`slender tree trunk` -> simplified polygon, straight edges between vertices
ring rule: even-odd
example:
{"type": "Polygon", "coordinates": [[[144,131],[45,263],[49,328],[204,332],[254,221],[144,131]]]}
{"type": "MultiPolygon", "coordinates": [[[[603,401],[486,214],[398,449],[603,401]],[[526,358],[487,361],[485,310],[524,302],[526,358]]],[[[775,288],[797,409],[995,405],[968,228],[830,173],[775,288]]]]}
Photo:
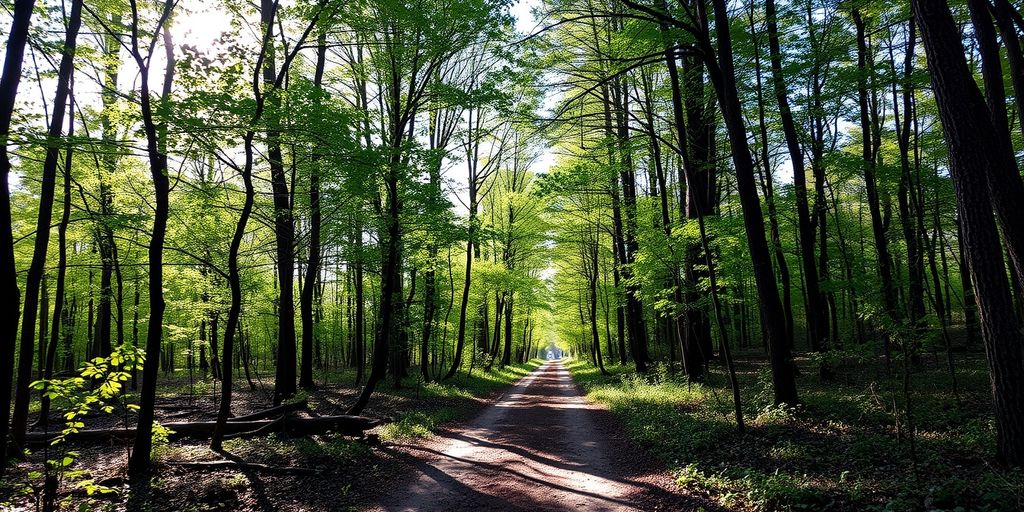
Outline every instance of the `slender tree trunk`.
{"type": "Polygon", "coordinates": [[[862,157],[866,192],[877,257],[878,270],[881,280],[884,306],[888,315],[895,320],[902,318],[892,275],[892,259],[889,249],[886,224],[883,219],[876,179],[876,160],[873,140],[876,131],[871,120],[871,108],[869,100],[869,50],[867,44],[866,25],[859,10],[855,8],[852,13],[857,32],[857,53],[859,74],[857,79],[858,101],[860,112],[860,126],[862,133],[862,157]]]}
{"type": "MultiPolygon", "coordinates": [[[[314,149],[310,179],[309,199],[311,212],[310,227],[310,238],[304,288],[301,293],[300,302],[302,329],[302,352],[299,385],[306,389],[314,388],[313,371],[313,348],[315,333],[315,327],[313,315],[313,301],[317,278],[320,271],[321,249],[320,245],[321,231],[320,188],[319,163],[320,157],[319,150],[314,149]]],[[[326,60],[326,34],[321,30],[318,39],[316,64],[314,74],[314,86],[320,91],[326,60]]]]}
{"type": "Polygon", "coordinates": [[[824,350],[829,331],[826,304],[820,290],[818,272],[814,252],[815,240],[815,228],[811,218],[808,203],[803,153],[800,144],[800,140],[789,104],[787,88],[782,66],[782,57],[778,33],[776,9],[774,0],[766,0],[765,7],[773,87],[781,119],[787,147],[794,171],[794,185],[805,290],[805,307],[808,325],[809,343],[812,350],[819,351],[824,350]]]}
{"type": "MultiPolygon", "coordinates": [[[[65,150],[65,154],[63,174],[63,206],[61,219],[58,228],[58,251],[57,278],[55,294],[55,301],[49,342],[46,353],[42,379],[53,379],[58,341],[60,340],[61,328],[66,316],[65,309],[66,298],[65,285],[67,265],[67,229],[70,219],[71,205],[71,174],[74,145],[68,144],[65,150]]],[[[72,70],[72,75],[69,79],[68,126],[68,139],[74,137],[74,111],[75,107],[73,87],[74,79],[72,70]]],[[[44,427],[48,424],[50,405],[50,400],[46,393],[41,393],[40,399],[41,403],[39,419],[39,425],[44,427]]]]}
{"type": "Polygon", "coordinates": [[[18,450],[22,447],[27,426],[30,393],[29,386],[32,379],[33,347],[35,343],[36,316],[39,309],[38,299],[44,272],[50,237],[50,228],[56,184],[56,178],[64,120],[70,93],[77,38],[81,23],[82,0],[77,0],[72,4],[64,45],[64,52],[60,61],[52,113],[47,134],[46,151],[42,172],[39,207],[33,253],[26,279],[20,342],[20,351],[14,403],[10,429],[13,446],[18,450]]]}
{"type": "Polygon", "coordinates": [[[446,380],[455,376],[461,364],[463,351],[465,346],[467,317],[472,273],[472,265],[474,257],[474,238],[476,234],[476,220],[478,205],[476,174],[474,167],[474,163],[470,163],[469,186],[469,212],[466,249],[466,261],[458,325],[456,337],[456,345],[451,367],[441,380],[446,380]]]}
{"type": "MultiPolygon", "coordinates": [[[[146,480],[150,464],[156,389],[157,363],[161,348],[165,303],[163,295],[163,249],[169,212],[169,181],[166,150],[160,148],[166,145],[166,140],[160,141],[160,128],[153,108],[149,80],[149,54],[144,58],[140,51],[138,10],[133,8],[132,31],[132,53],[140,71],[140,106],[146,138],[150,172],[154,187],[155,208],[151,238],[148,251],[149,289],[149,316],[145,354],[147,359],[143,369],[142,387],[139,400],[139,417],[133,449],[129,462],[129,470],[131,477],[146,480]]],[[[169,102],[174,68],[173,48],[169,28],[162,25],[163,41],[167,58],[161,103],[169,102]]],[[[174,4],[173,0],[166,0],[160,25],[166,23],[174,4]]]]}
{"type": "MultiPolygon", "coordinates": [[[[898,203],[903,236],[906,246],[908,265],[908,293],[909,319],[916,336],[923,336],[927,326],[925,319],[924,286],[924,258],[922,253],[921,234],[917,229],[917,211],[919,206],[912,196],[916,188],[910,160],[911,149],[910,145],[913,92],[912,78],[914,49],[916,40],[916,26],[912,18],[908,24],[907,41],[902,80],[902,119],[899,107],[895,81],[893,85],[893,102],[896,134],[900,152],[901,176],[898,191],[898,203]]],[[[895,62],[891,62],[893,76],[897,78],[895,62]]],[[[916,358],[916,349],[912,349],[911,356],[916,358]]]]}
{"type": "Polygon", "coordinates": [[[1008,466],[1024,466],[1024,380],[1024,353],[1020,350],[1024,342],[1012,301],[1000,252],[991,249],[999,246],[999,234],[991,214],[993,168],[1004,164],[998,155],[1000,140],[988,109],[964,58],[960,33],[944,0],[915,0],[912,4],[914,16],[921,28],[923,44],[927,54],[933,87],[949,154],[950,168],[962,221],[965,248],[979,308],[995,406],[997,459],[1008,466]]]}
{"type": "MultiPolygon", "coordinates": [[[[716,61],[713,57],[716,51],[711,45],[709,34],[705,32],[701,38],[707,64],[712,80],[716,87],[732,148],[733,161],[736,168],[736,183],[743,212],[744,223],[762,312],[763,332],[768,345],[769,355],[773,376],[775,402],[793,405],[798,403],[794,372],[795,366],[790,352],[792,344],[785,329],[784,314],[771,263],[771,258],[764,230],[762,212],[756,189],[753,164],[746,137],[746,130],[739,101],[734,70],[731,36],[729,29],[727,8],[725,0],[713,0],[718,48],[716,61]]],[[[705,11],[704,6],[699,4],[700,11],[705,11]]]]}
{"type": "Polygon", "coordinates": [[[981,59],[981,70],[985,86],[985,98],[993,136],[993,156],[999,164],[989,166],[988,185],[1003,239],[1010,256],[1010,262],[1016,272],[1016,284],[1024,289],[1024,211],[1020,207],[1020,198],[1024,196],[1024,182],[1021,177],[1010,135],[1006,103],[1003,66],[995,31],[986,0],[967,0],[981,59]]]}
{"type": "Polygon", "coordinates": [[[356,370],[355,385],[359,385],[362,381],[365,364],[365,300],[363,272],[362,251],[363,244],[362,239],[363,235],[361,225],[357,225],[354,234],[357,259],[354,265],[355,317],[355,338],[354,363],[356,370]]]}
{"type": "MultiPolygon", "coordinates": [[[[294,262],[294,220],[287,175],[285,171],[280,139],[280,115],[281,99],[276,91],[268,88],[267,95],[267,154],[270,170],[273,195],[277,277],[279,291],[277,305],[278,312],[277,355],[274,394],[274,404],[278,405],[284,400],[294,395],[296,391],[296,344],[293,293],[295,267],[294,262]]],[[[278,5],[275,0],[261,0],[261,21],[271,34],[268,40],[273,42],[273,22],[278,5]]],[[[277,75],[273,44],[268,43],[263,70],[263,79],[266,84],[273,84],[277,75]]]]}
{"type": "Polygon", "coordinates": [[[758,108],[758,127],[761,139],[760,150],[760,159],[762,163],[763,174],[762,179],[762,189],[768,211],[768,216],[770,231],[770,240],[772,245],[774,258],[783,290],[783,304],[785,312],[787,332],[794,333],[794,323],[792,303],[792,288],[790,272],[782,245],[774,189],[774,180],[769,153],[768,134],[763,95],[760,40],[756,35],[754,16],[754,5],[751,4],[749,15],[751,33],[754,45],[755,86],[758,108]]]}
{"type": "MultiPolygon", "coordinates": [[[[0,145],[0,281],[0,289],[7,300],[8,306],[3,309],[4,313],[0,319],[0,397],[5,400],[10,399],[14,373],[15,348],[17,344],[20,297],[14,252],[9,178],[11,167],[8,150],[11,124],[22,68],[24,50],[27,42],[29,26],[35,2],[31,0],[17,0],[14,5],[5,53],[2,77],[0,77],[0,145]]],[[[8,452],[7,448],[10,408],[0,406],[0,477],[5,471],[8,452]]]]}

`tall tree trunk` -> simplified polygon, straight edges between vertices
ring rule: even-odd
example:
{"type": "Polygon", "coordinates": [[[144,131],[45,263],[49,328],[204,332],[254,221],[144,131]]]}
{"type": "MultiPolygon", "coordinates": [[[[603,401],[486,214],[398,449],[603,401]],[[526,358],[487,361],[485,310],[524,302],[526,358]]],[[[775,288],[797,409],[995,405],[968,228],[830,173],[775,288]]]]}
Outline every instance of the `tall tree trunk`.
{"type": "MultiPolygon", "coordinates": [[[[402,287],[402,237],[401,214],[403,203],[400,193],[400,184],[403,162],[401,149],[405,141],[407,131],[415,113],[415,108],[403,106],[402,93],[399,89],[402,77],[398,75],[398,68],[392,55],[390,83],[387,93],[390,111],[388,142],[389,156],[383,179],[385,232],[381,234],[382,255],[381,274],[381,297],[377,315],[377,322],[370,374],[356,401],[348,410],[347,414],[360,414],[365,407],[377,384],[385,378],[392,347],[398,343],[404,312],[401,293],[402,287]]],[[[415,90],[415,85],[411,83],[410,88],[415,90]]]]}
{"type": "MultiPolygon", "coordinates": [[[[775,402],[794,405],[798,402],[791,348],[792,344],[785,329],[784,314],[775,279],[763,223],[763,216],[757,192],[754,171],[736,85],[731,37],[725,0],[713,0],[717,41],[717,62],[708,32],[702,34],[701,41],[710,75],[717,90],[732,149],[733,162],[736,168],[736,183],[743,212],[745,230],[747,235],[762,314],[763,330],[768,347],[774,387],[775,402]]],[[[698,7],[706,20],[705,6],[699,0],[698,7]]]]}
{"type": "Polygon", "coordinates": [[[782,245],[775,197],[773,172],[769,152],[769,138],[766,118],[763,92],[760,39],[756,37],[754,13],[754,4],[752,3],[748,12],[751,33],[754,46],[755,89],[758,108],[758,129],[761,139],[759,155],[762,163],[762,191],[768,211],[768,216],[771,242],[776,266],[783,289],[783,306],[785,311],[787,332],[794,333],[794,323],[792,303],[792,288],[790,272],[782,245]]]}
{"type": "Polygon", "coordinates": [[[779,41],[776,10],[774,0],[766,0],[765,5],[773,88],[777,103],[787,146],[794,173],[794,190],[796,200],[801,256],[805,289],[805,307],[808,325],[809,344],[812,350],[819,351],[824,350],[829,331],[825,300],[821,293],[814,249],[816,239],[814,223],[811,218],[808,203],[803,151],[800,146],[800,140],[789,104],[787,89],[782,67],[782,55],[779,41]]]}
{"type": "MultiPolygon", "coordinates": [[[[158,124],[152,104],[149,81],[149,65],[151,54],[143,57],[140,48],[140,21],[137,8],[132,0],[133,11],[132,24],[132,53],[140,72],[140,106],[146,140],[150,172],[154,187],[155,209],[150,244],[148,250],[149,292],[149,315],[146,348],[146,362],[143,368],[142,387],[139,400],[139,417],[133,449],[129,462],[129,472],[133,479],[139,478],[145,481],[148,476],[152,444],[152,434],[156,395],[157,361],[161,348],[165,303],[163,295],[163,249],[169,212],[169,181],[166,151],[160,148],[166,146],[166,140],[161,140],[158,131],[164,131],[158,124]]],[[[162,30],[166,57],[166,66],[160,110],[164,110],[170,96],[174,67],[173,47],[169,28],[165,26],[174,4],[173,0],[167,0],[163,7],[163,12],[157,31],[162,30]]]]}
{"type": "MultiPolygon", "coordinates": [[[[63,204],[61,220],[58,226],[58,250],[57,279],[55,293],[55,301],[49,342],[46,353],[42,379],[52,379],[56,362],[57,345],[60,339],[61,327],[65,322],[66,315],[65,308],[67,302],[65,288],[67,264],[67,229],[70,219],[71,205],[71,172],[73,160],[73,145],[68,144],[65,150],[65,154],[63,174],[63,204]]],[[[74,74],[72,69],[72,75],[69,79],[68,124],[68,139],[74,138],[74,74]]],[[[44,391],[40,398],[41,403],[39,419],[39,425],[44,427],[48,424],[50,405],[49,397],[44,391]]]]}
{"type": "Polygon", "coordinates": [[[595,235],[594,239],[588,242],[587,253],[589,257],[589,261],[584,267],[587,271],[589,290],[589,314],[590,318],[591,350],[595,353],[597,365],[602,375],[609,375],[604,366],[599,339],[599,333],[597,316],[598,308],[598,300],[597,285],[599,269],[598,262],[599,244],[595,235]]]}
{"type": "MultiPolygon", "coordinates": [[[[294,221],[288,179],[285,169],[280,140],[281,129],[280,122],[281,99],[279,93],[268,87],[267,96],[267,156],[270,169],[274,211],[274,227],[277,265],[278,297],[277,305],[278,313],[277,356],[275,375],[274,404],[278,405],[284,400],[294,395],[296,391],[296,343],[293,294],[294,280],[294,221]]],[[[273,21],[279,4],[274,0],[261,0],[261,21],[270,33],[263,70],[263,79],[266,84],[273,84],[277,75],[273,44],[273,21]]]]}
{"type": "MultiPolygon", "coordinates": [[[[471,281],[472,265],[474,257],[479,257],[479,247],[475,239],[477,232],[477,219],[480,197],[481,178],[479,170],[479,160],[476,153],[479,147],[479,141],[472,145],[474,151],[467,151],[468,187],[469,205],[466,250],[466,262],[457,333],[455,350],[451,366],[442,379],[446,380],[455,376],[462,362],[462,358],[466,337],[466,328],[471,281]]],[[[476,117],[476,126],[474,122],[473,109],[468,109],[467,129],[471,134],[475,129],[478,134],[480,113],[476,117]]]]}
{"type": "Polygon", "coordinates": [[[865,185],[877,257],[877,264],[882,286],[883,304],[888,315],[895,320],[902,318],[893,281],[892,259],[889,249],[886,224],[883,220],[876,178],[876,159],[874,142],[876,128],[871,121],[871,108],[869,98],[869,77],[870,71],[866,29],[866,25],[859,10],[853,9],[852,14],[857,32],[857,54],[859,75],[857,79],[858,101],[860,112],[860,126],[862,134],[862,156],[865,185]]]}
{"type": "Polygon", "coordinates": [[[11,439],[16,450],[22,447],[26,430],[30,396],[29,386],[32,379],[32,367],[39,294],[48,250],[58,163],[60,155],[61,137],[71,84],[77,38],[81,23],[82,0],[76,0],[72,5],[64,45],[64,52],[60,61],[52,113],[47,134],[46,151],[42,172],[39,206],[33,254],[26,278],[19,360],[14,405],[11,422],[11,439]]]}
{"type": "Polygon", "coordinates": [[[998,155],[1000,140],[982,96],[964,58],[960,33],[944,0],[914,0],[912,4],[914,16],[920,26],[939,113],[949,154],[950,168],[962,221],[964,243],[971,271],[971,278],[978,303],[995,407],[997,456],[1001,463],[1011,466],[1024,465],[1024,379],[1024,352],[1020,349],[1024,341],[1014,310],[1001,253],[992,249],[999,246],[999,234],[991,214],[993,168],[1005,163],[998,155]]]}
{"type": "MultiPolygon", "coordinates": [[[[683,280],[676,277],[677,273],[673,272],[676,299],[682,306],[684,310],[675,323],[685,373],[690,381],[699,381],[703,379],[705,356],[703,352],[701,338],[702,334],[710,332],[697,327],[706,324],[699,322],[704,313],[694,301],[695,275],[694,268],[695,260],[693,247],[687,247],[683,259],[683,280]]],[[[671,86],[673,119],[683,169],[693,166],[691,155],[689,136],[681,83],[673,41],[669,40],[665,44],[664,54],[671,86]]],[[[663,193],[662,201],[663,219],[668,234],[667,209],[667,194],[663,193]]],[[[687,194],[698,193],[699,184],[687,182],[687,194]]],[[[684,203],[679,205],[680,212],[686,212],[680,217],[689,217],[690,208],[684,203]]],[[[668,37],[667,27],[663,24],[661,28],[663,38],[668,37]]],[[[702,106],[703,101],[692,101],[688,106],[702,106]]],[[[697,92],[689,89],[690,93],[697,92]]]]}
{"type": "Polygon", "coordinates": [[[994,17],[1000,33],[1000,37],[1006,50],[1018,119],[1020,125],[1017,129],[1024,130],[1024,54],[1021,47],[1021,42],[1012,18],[1015,10],[1008,0],[994,0],[994,17]]]}
{"type": "Polygon", "coordinates": [[[994,138],[991,145],[998,163],[989,167],[988,184],[997,219],[1017,277],[1016,284],[1024,289],[1024,211],[1020,207],[1020,198],[1024,196],[1024,182],[1021,177],[1010,135],[1006,103],[1003,64],[987,0],[967,0],[981,57],[981,69],[985,87],[985,100],[994,138]]]}
{"type": "Polygon", "coordinates": [[[354,235],[357,259],[354,265],[355,319],[355,327],[354,332],[355,339],[354,362],[356,369],[355,385],[359,385],[362,381],[365,364],[365,302],[362,253],[363,244],[362,239],[363,235],[361,225],[357,224],[354,235]]]}
{"type": "MultiPolygon", "coordinates": [[[[0,77],[0,145],[0,290],[7,299],[9,304],[0,318],[0,397],[6,400],[10,399],[14,373],[15,348],[17,344],[20,297],[17,274],[15,264],[9,178],[11,166],[8,150],[11,124],[22,68],[24,50],[27,42],[29,26],[35,2],[31,0],[17,0],[14,5],[5,53],[2,77],[0,77]]],[[[8,452],[7,448],[10,408],[0,406],[0,477],[5,471],[8,452]]]]}
{"type": "Polygon", "coordinates": [[[510,291],[505,302],[504,327],[504,346],[501,361],[501,367],[511,364],[513,333],[513,317],[514,295],[510,291]]]}
{"type": "MultiPolygon", "coordinates": [[[[304,388],[309,389],[314,387],[313,372],[313,348],[315,333],[315,325],[313,315],[313,302],[317,279],[320,271],[321,249],[320,245],[321,231],[320,185],[319,166],[320,154],[318,149],[314,149],[310,179],[309,199],[311,212],[310,225],[310,238],[305,276],[305,285],[302,289],[300,300],[302,331],[302,348],[299,385],[304,388]]],[[[326,60],[326,35],[322,30],[318,36],[317,55],[313,82],[318,91],[322,91],[322,82],[326,60]]]]}
{"type": "MultiPolygon", "coordinates": [[[[908,265],[908,305],[910,323],[918,337],[923,336],[926,328],[924,294],[924,264],[923,247],[921,242],[922,234],[918,229],[918,223],[920,206],[916,200],[916,185],[910,159],[911,150],[910,146],[913,92],[912,78],[914,50],[916,39],[916,26],[912,18],[908,24],[903,74],[901,78],[902,86],[902,119],[898,102],[897,92],[895,80],[892,88],[895,127],[900,154],[901,176],[898,191],[898,203],[903,236],[906,246],[908,265]]],[[[895,62],[891,61],[893,76],[897,78],[895,62]]],[[[916,350],[910,354],[916,357],[916,350]]]]}

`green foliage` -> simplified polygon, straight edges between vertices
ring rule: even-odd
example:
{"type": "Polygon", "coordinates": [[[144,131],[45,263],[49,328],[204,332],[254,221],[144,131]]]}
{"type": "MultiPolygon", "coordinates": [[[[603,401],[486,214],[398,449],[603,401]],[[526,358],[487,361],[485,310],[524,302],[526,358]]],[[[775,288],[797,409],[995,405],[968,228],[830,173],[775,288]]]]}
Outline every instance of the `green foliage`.
{"type": "MultiPolygon", "coordinates": [[[[731,509],[768,511],[827,510],[1012,510],[1017,506],[1024,481],[1020,472],[996,470],[984,457],[994,442],[993,424],[981,409],[950,410],[942,366],[928,369],[929,384],[918,391],[914,414],[917,420],[917,474],[907,461],[909,448],[906,438],[896,437],[891,409],[881,397],[899,394],[899,382],[871,380],[878,363],[877,358],[857,357],[855,353],[837,356],[854,369],[845,384],[819,382],[814,376],[802,379],[806,404],[798,408],[772,406],[770,392],[757,399],[757,391],[768,386],[764,370],[740,376],[745,402],[748,434],[737,436],[729,411],[727,382],[715,371],[709,384],[688,385],[664,371],[638,376],[627,367],[611,366],[612,377],[601,376],[595,367],[576,360],[569,366],[574,378],[587,390],[589,399],[606,404],[623,423],[630,437],[668,464],[680,485],[731,509]]],[[[987,392],[983,374],[960,382],[971,396],[983,401],[987,392]]],[[[817,368],[816,360],[800,362],[802,367],[817,368]]]]}
{"type": "MultiPolygon", "coordinates": [[[[65,410],[64,416],[65,427],[54,437],[46,451],[47,457],[44,463],[44,471],[36,475],[45,481],[52,481],[53,492],[58,492],[64,480],[74,481],[74,487],[85,492],[87,496],[116,493],[115,489],[98,484],[89,476],[89,471],[72,469],[80,453],[68,449],[68,439],[86,427],[84,420],[92,411],[107,414],[121,413],[126,419],[129,412],[139,410],[137,405],[128,403],[123,384],[131,378],[131,372],[141,368],[145,360],[145,352],[126,343],[114,349],[109,357],[103,358],[98,357],[84,363],[79,370],[78,376],[64,379],[46,379],[33,382],[30,386],[44,395],[56,406],[65,410]],[[49,459],[51,452],[56,455],[49,459]]],[[[165,445],[170,431],[156,424],[153,434],[156,446],[165,445]]],[[[40,489],[49,489],[45,483],[40,489]]]]}

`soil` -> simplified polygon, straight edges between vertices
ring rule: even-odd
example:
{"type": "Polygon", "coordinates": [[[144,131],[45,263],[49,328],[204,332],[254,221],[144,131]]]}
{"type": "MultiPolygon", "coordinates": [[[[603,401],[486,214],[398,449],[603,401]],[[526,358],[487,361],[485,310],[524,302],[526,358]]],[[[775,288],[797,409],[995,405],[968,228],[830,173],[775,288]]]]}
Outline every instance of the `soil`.
{"type": "Polygon", "coordinates": [[[518,382],[472,420],[460,426],[443,431],[426,441],[392,446],[397,456],[410,467],[406,474],[396,479],[392,488],[382,492],[369,511],[499,511],[572,510],[601,511],[646,510],[716,510],[717,506],[681,492],[665,469],[628,441],[609,411],[585,400],[561,361],[550,361],[518,382]]]}

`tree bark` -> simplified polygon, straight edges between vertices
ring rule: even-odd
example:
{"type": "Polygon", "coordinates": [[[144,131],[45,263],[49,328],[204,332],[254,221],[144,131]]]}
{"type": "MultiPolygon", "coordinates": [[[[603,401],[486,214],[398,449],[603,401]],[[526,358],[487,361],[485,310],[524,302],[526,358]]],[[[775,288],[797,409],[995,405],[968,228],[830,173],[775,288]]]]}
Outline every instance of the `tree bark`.
{"type": "MultiPolygon", "coordinates": [[[[709,72],[718,94],[732,149],[733,162],[736,168],[736,183],[743,212],[744,223],[761,307],[764,335],[767,342],[774,387],[775,402],[796,405],[798,401],[791,350],[792,344],[785,329],[784,314],[775,279],[763,223],[763,216],[757,192],[753,166],[737,90],[726,0],[713,0],[717,41],[717,60],[707,32],[699,34],[709,72]]],[[[699,9],[706,20],[705,6],[698,1],[699,9]]]]}
{"type": "MultiPolygon", "coordinates": [[[[150,55],[143,56],[140,49],[140,21],[137,8],[132,0],[132,54],[140,72],[140,107],[146,139],[150,172],[154,187],[155,209],[150,243],[148,249],[149,291],[149,316],[145,354],[147,358],[143,370],[142,387],[139,400],[139,418],[133,450],[129,462],[129,471],[133,478],[145,479],[148,475],[151,455],[155,397],[156,393],[157,361],[161,348],[165,303],[163,295],[163,249],[169,212],[169,193],[170,185],[167,170],[167,154],[160,149],[167,143],[160,140],[158,123],[163,121],[156,118],[150,95],[149,72],[150,55]]],[[[167,61],[163,87],[162,108],[169,100],[174,68],[173,48],[169,29],[165,26],[174,4],[173,0],[166,0],[157,30],[162,32],[167,61]]]]}
{"type": "Polygon", "coordinates": [[[47,134],[46,153],[43,165],[39,206],[33,254],[26,278],[20,346],[20,353],[14,404],[11,422],[11,438],[14,448],[20,448],[26,431],[30,396],[29,386],[32,379],[32,367],[39,294],[48,250],[55,192],[57,167],[60,155],[61,137],[71,84],[77,38],[81,23],[82,0],[76,0],[71,7],[64,44],[64,52],[60,61],[52,113],[47,134]]]}
{"type": "MultiPolygon", "coordinates": [[[[808,325],[809,345],[813,351],[821,351],[825,349],[829,331],[825,302],[820,290],[818,272],[815,257],[815,227],[809,212],[803,152],[800,146],[800,140],[789,104],[787,89],[782,67],[782,58],[778,32],[776,9],[774,0],[766,0],[765,7],[773,87],[778,107],[787,146],[794,173],[794,186],[805,291],[805,307],[808,325]]],[[[795,335],[791,331],[790,338],[795,335]]]]}
{"type": "MultiPolygon", "coordinates": [[[[302,346],[299,385],[306,389],[314,388],[313,371],[313,347],[316,334],[313,313],[314,294],[320,270],[321,250],[321,221],[319,161],[320,157],[319,150],[315,148],[311,163],[309,196],[311,213],[310,224],[310,238],[305,276],[305,284],[301,292],[300,303],[302,330],[302,346]]],[[[321,92],[326,59],[326,35],[322,30],[318,36],[317,53],[313,84],[321,92]]]]}
{"type": "Polygon", "coordinates": [[[1024,342],[1011,298],[1003,260],[999,251],[999,236],[991,211],[994,167],[1004,165],[996,146],[999,140],[988,109],[965,60],[959,32],[945,0],[914,0],[912,4],[914,16],[920,26],[939,113],[949,154],[950,168],[962,222],[963,237],[974,290],[978,303],[995,407],[998,461],[1009,466],[1024,465],[1024,382],[1019,377],[1024,374],[1024,354],[1020,348],[1024,342]]]}
{"type": "MultiPolygon", "coordinates": [[[[9,180],[11,165],[9,157],[9,142],[11,122],[21,75],[24,51],[28,37],[28,31],[34,6],[34,0],[19,0],[14,3],[14,9],[5,52],[2,77],[0,77],[0,145],[0,290],[7,299],[8,303],[0,317],[0,396],[9,399],[14,378],[14,359],[18,333],[18,323],[20,315],[20,293],[15,263],[9,180]]],[[[0,477],[6,470],[10,408],[0,407],[0,477]]]]}
{"type": "MultiPolygon", "coordinates": [[[[280,141],[281,128],[280,123],[280,96],[268,86],[267,95],[267,154],[270,170],[274,212],[274,225],[278,290],[277,308],[278,312],[277,355],[275,374],[274,400],[275,406],[296,393],[296,362],[297,350],[296,343],[293,294],[294,280],[294,224],[292,204],[280,141]]],[[[273,38],[273,23],[278,6],[277,0],[261,0],[261,22],[270,34],[263,70],[264,83],[273,85],[277,74],[274,55],[273,38]]]]}
{"type": "MultiPolygon", "coordinates": [[[[70,219],[71,205],[71,172],[73,160],[73,145],[68,144],[65,150],[65,156],[63,174],[63,206],[61,219],[58,225],[58,252],[57,277],[54,306],[49,343],[46,350],[44,367],[42,379],[52,379],[56,362],[57,347],[61,332],[61,327],[64,323],[66,297],[65,286],[67,266],[67,229],[70,219]]],[[[74,136],[74,74],[72,69],[72,75],[69,79],[68,124],[68,139],[74,136]]],[[[49,422],[50,398],[42,392],[40,399],[41,403],[39,419],[39,425],[45,427],[49,422]]]]}
{"type": "Polygon", "coordinates": [[[853,8],[852,15],[856,28],[858,71],[857,85],[862,143],[862,157],[865,185],[877,258],[878,270],[882,285],[883,303],[887,314],[894,320],[899,320],[903,316],[900,311],[892,274],[892,259],[889,249],[886,224],[883,220],[876,178],[876,168],[875,147],[873,141],[876,131],[871,120],[871,108],[869,100],[869,75],[870,71],[866,29],[866,25],[859,10],[853,8]]]}

